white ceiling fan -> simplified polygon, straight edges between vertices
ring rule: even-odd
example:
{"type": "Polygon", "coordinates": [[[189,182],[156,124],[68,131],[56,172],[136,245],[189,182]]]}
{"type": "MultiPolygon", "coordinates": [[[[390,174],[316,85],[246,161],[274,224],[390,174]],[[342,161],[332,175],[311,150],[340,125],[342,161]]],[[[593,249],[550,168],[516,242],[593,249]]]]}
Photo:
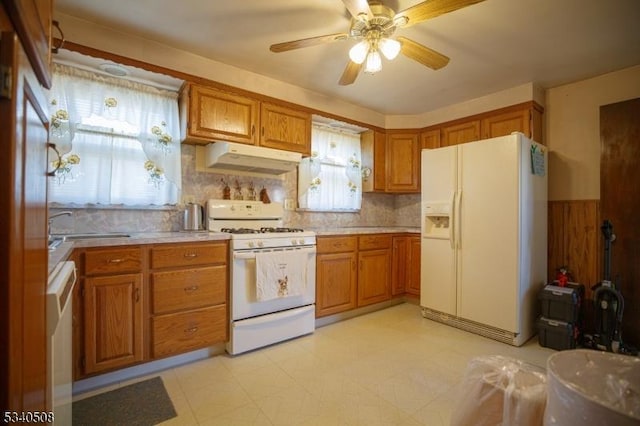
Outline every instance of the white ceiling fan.
{"type": "Polygon", "coordinates": [[[449,61],[448,57],[405,37],[400,36],[392,37],[397,29],[405,28],[435,17],[484,1],[485,0],[427,0],[397,13],[378,0],[342,0],[352,17],[349,32],[325,35],[271,45],[270,50],[276,53],[348,39],[360,40],[349,52],[350,59],[339,81],[340,85],[348,85],[353,83],[364,66],[364,72],[373,73],[380,71],[382,66],[381,53],[389,60],[393,59],[400,53],[434,70],[444,67],[449,61]]]}

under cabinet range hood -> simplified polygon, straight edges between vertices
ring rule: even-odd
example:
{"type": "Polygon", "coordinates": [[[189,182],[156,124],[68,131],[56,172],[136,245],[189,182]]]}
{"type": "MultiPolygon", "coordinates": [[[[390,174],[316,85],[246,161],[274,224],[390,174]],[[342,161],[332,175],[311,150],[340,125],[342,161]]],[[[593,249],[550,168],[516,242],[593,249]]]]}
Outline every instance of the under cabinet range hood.
{"type": "Polygon", "coordinates": [[[205,164],[207,168],[215,170],[226,171],[241,171],[274,175],[279,175],[294,170],[301,160],[302,155],[298,153],[237,143],[223,142],[215,142],[206,146],[206,155],[205,164]]]}

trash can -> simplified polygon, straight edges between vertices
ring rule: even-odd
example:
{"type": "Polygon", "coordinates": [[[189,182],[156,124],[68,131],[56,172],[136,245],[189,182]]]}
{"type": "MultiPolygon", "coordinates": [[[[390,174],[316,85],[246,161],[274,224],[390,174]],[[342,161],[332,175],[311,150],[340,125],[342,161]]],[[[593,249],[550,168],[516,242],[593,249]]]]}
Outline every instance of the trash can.
{"type": "Polygon", "coordinates": [[[513,358],[502,356],[486,356],[472,359],[468,365],[461,386],[460,391],[451,420],[451,426],[487,426],[504,425],[541,426],[543,421],[546,399],[546,375],[544,369],[538,367],[513,358]]]}
{"type": "Polygon", "coordinates": [[[637,426],[640,422],[640,358],[605,352],[581,349],[557,352],[547,359],[547,400],[544,421],[544,425],[614,425],[618,426],[633,425],[637,426]]]}

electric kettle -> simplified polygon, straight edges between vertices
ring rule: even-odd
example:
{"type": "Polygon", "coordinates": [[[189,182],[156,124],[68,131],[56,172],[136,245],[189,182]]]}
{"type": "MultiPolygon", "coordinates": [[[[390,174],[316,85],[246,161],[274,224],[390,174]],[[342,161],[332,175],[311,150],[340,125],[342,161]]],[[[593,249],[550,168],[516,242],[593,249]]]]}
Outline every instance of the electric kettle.
{"type": "Polygon", "coordinates": [[[202,205],[193,203],[188,203],[184,211],[184,218],[183,227],[185,231],[196,231],[205,229],[204,224],[204,209],[202,205]]]}

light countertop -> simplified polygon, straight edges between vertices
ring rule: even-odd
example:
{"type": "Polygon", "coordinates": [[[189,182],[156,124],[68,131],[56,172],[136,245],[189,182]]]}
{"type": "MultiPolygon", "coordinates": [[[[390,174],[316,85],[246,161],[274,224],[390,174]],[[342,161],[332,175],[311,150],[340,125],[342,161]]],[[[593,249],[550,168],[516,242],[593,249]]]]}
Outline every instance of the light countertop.
{"type": "Polygon", "coordinates": [[[355,227],[346,227],[324,228],[320,228],[316,229],[310,228],[308,230],[316,232],[316,236],[345,235],[373,234],[386,233],[411,233],[420,234],[420,227],[391,227],[369,226],[357,226],[355,227]]]}
{"type": "MultiPolygon", "coordinates": [[[[49,252],[48,268],[50,273],[58,263],[68,259],[73,249],[78,248],[103,247],[145,244],[182,243],[228,240],[231,236],[226,233],[201,231],[183,232],[159,232],[129,233],[130,237],[106,238],[83,238],[64,242],[55,249],[49,252]]],[[[354,227],[316,228],[307,228],[307,230],[314,231],[318,236],[371,234],[386,233],[420,233],[420,227],[402,227],[356,226],[354,227]]]]}

